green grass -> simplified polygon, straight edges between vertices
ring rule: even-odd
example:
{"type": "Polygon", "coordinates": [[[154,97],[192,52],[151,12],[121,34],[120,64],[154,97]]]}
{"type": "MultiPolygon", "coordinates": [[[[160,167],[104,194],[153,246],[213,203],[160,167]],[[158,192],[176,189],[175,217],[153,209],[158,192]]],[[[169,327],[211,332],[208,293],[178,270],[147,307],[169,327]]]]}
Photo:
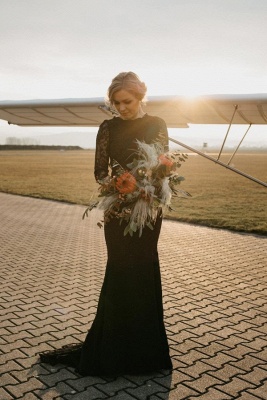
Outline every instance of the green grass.
{"type": "MultiPolygon", "coordinates": [[[[209,161],[199,156],[191,156],[184,166],[182,171],[186,178],[183,186],[192,194],[193,198],[179,200],[174,203],[176,210],[175,216],[181,220],[215,227],[228,228],[233,230],[263,233],[267,233],[267,189],[247,179],[209,161]]],[[[235,156],[235,167],[248,173],[262,180],[266,180],[267,169],[266,156],[262,154],[244,154],[235,156]]],[[[222,160],[227,162],[229,157],[224,156],[222,160]]]]}
{"type": "MultiPolygon", "coordinates": [[[[166,217],[208,226],[255,233],[267,234],[267,189],[199,156],[192,155],[182,167],[179,173],[187,179],[182,183],[181,188],[191,193],[193,197],[184,199],[177,199],[173,202],[174,212],[168,214],[166,217]]],[[[0,151],[0,191],[34,197],[50,199],[80,204],[88,204],[92,196],[97,197],[97,186],[93,176],[94,152],[89,150],[66,151],[62,152],[58,151],[26,150],[0,151]]],[[[267,181],[267,160],[265,154],[237,154],[234,159],[235,167],[244,171],[264,181],[267,181]]],[[[222,160],[227,161],[230,156],[224,156],[222,160]]]]}

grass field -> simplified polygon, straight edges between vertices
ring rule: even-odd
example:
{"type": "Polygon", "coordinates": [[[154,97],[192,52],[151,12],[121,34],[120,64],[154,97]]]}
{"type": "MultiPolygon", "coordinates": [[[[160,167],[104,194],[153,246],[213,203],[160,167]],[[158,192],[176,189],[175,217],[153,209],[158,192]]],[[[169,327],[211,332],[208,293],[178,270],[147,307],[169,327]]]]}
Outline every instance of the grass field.
{"type": "MultiPolygon", "coordinates": [[[[267,189],[207,160],[200,156],[190,155],[188,161],[181,167],[180,174],[187,178],[180,187],[192,194],[192,198],[178,199],[172,204],[176,210],[165,217],[209,226],[256,233],[267,235],[267,189]]],[[[93,174],[94,152],[89,150],[68,151],[18,150],[0,151],[0,191],[10,193],[87,205],[91,198],[97,196],[97,185],[94,180],[93,174]]],[[[244,171],[264,181],[267,181],[267,159],[266,154],[237,154],[234,159],[235,167],[244,171]]],[[[221,157],[223,161],[227,161],[230,155],[221,157]]]]}

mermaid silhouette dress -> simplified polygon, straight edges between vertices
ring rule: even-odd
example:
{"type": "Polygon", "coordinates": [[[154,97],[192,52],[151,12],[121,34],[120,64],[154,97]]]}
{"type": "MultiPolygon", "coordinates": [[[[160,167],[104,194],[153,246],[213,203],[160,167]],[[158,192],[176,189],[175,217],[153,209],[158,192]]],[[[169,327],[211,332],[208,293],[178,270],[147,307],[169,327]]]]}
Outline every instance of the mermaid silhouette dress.
{"type": "MultiPolygon", "coordinates": [[[[105,224],[104,230],[108,256],[105,275],[95,318],[83,343],[67,346],[58,350],[40,354],[41,361],[52,364],[61,363],[74,367],[79,374],[86,376],[94,376],[98,375],[115,376],[126,374],[139,374],[153,372],[163,369],[171,369],[172,367],[163,319],[163,313],[161,280],[157,245],[163,216],[159,213],[153,230],[145,227],[140,238],[138,233],[124,236],[125,223],[113,218],[105,224]]],[[[125,168],[133,159],[135,150],[137,146],[136,139],[150,143],[159,140],[159,131],[162,143],[167,146],[168,142],[166,125],[162,119],[145,114],[144,117],[133,120],[123,120],[117,117],[103,122],[98,131],[95,161],[95,176],[97,180],[107,177],[109,162],[112,166],[115,161],[125,168]]]]}

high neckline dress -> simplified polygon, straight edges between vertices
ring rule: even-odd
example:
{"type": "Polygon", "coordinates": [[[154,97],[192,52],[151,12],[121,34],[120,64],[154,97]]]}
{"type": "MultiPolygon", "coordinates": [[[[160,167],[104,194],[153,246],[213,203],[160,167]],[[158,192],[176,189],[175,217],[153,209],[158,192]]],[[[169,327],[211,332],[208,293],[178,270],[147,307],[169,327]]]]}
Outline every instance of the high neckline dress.
{"type": "MultiPolygon", "coordinates": [[[[124,236],[125,222],[120,223],[119,219],[113,218],[105,224],[104,230],[108,256],[104,280],[100,295],[96,316],[83,343],[68,348],[57,356],[55,354],[49,358],[49,353],[41,355],[41,361],[55,364],[59,362],[73,366],[82,375],[101,376],[117,376],[125,374],[142,374],[172,368],[167,339],[163,319],[162,293],[159,261],[157,246],[162,220],[160,211],[152,230],[145,226],[141,238],[138,233],[124,236]]],[[[167,132],[165,122],[158,117],[154,117],[146,115],[135,120],[123,120],[117,117],[103,122],[100,127],[97,138],[95,162],[95,175],[98,180],[107,176],[109,163],[118,163],[125,168],[132,161],[137,144],[136,139],[150,143],[156,140],[160,132],[164,135],[163,144],[167,146],[167,132]]]]}

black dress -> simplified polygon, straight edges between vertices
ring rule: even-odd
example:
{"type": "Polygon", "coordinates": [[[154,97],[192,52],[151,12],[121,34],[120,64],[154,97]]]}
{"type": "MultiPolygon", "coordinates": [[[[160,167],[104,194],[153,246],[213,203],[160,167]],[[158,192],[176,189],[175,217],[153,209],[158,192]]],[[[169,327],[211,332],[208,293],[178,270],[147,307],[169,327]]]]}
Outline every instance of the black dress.
{"type": "MultiPolygon", "coordinates": [[[[128,235],[124,236],[125,223],[120,224],[119,220],[115,218],[106,223],[104,229],[108,255],[106,270],[97,310],[96,316],[83,344],[63,349],[56,354],[48,353],[41,354],[41,361],[53,363],[60,362],[74,366],[81,375],[108,375],[137,374],[153,372],[163,369],[171,369],[172,367],[163,319],[163,312],[161,282],[157,244],[161,228],[162,218],[159,212],[153,231],[145,226],[141,238],[137,232],[132,236],[128,235]]],[[[115,160],[124,168],[132,161],[136,147],[136,139],[150,143],[160,138],[164,145],[168,144],[166,124],[159,118],[146,115],[134,120],[123,120],[117,117],[103,122],[100,127],[97,138],[95,170],[96,179],[100,179],[108,175],[108,164],[115,160]]]]}

